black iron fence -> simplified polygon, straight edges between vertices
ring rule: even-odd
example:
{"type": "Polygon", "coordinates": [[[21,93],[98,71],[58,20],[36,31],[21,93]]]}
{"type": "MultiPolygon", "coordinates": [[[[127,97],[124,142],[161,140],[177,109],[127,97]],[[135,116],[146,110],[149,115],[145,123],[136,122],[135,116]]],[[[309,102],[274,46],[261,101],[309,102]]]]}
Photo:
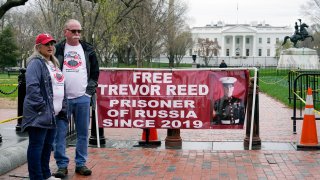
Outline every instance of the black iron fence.
{"type": "MultiPolygon", "coordinates": [[[[315,109],[319,109],[320,105],[320,97],[319,93],[320,89],[319,85],[320,81],[320,71],[311,70],[307,71],[303,70],[298,70],[300,71],[290,71],[288,74],[289,92],[289,96],[288,98],[290,103],[293,103],[293,115],[291,118],[293,121],[293,133],[296,133],[296,121],[299,120],[303,120],[303,112],[305,105],[306,104],[302,101],[306,99],[307,94],[307,90],[309,87],[312,88],[313,98],[313,104],[315,109]]],[[[320,118],[316,118],[316,120],[320,120],[320,118]]]]}

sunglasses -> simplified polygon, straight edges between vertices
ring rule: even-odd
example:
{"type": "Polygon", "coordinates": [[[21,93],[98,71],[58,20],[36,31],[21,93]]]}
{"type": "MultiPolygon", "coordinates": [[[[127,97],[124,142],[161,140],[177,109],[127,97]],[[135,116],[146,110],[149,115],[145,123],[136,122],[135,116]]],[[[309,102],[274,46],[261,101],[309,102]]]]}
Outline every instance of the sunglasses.
{"type": "Polygon", "coordinates": [[[73,33],[73,34],[78,33],[80,34],[82,31],[83,30],[76,30],[66,29],[69,31],[73,33]]]}
{"type": "Polygon", "coordinates": [[[51,46],[53,46],[55,43],[51,41],[52,42],[49,42],[45,44],[44,45],[48,47],[51,46]]]}

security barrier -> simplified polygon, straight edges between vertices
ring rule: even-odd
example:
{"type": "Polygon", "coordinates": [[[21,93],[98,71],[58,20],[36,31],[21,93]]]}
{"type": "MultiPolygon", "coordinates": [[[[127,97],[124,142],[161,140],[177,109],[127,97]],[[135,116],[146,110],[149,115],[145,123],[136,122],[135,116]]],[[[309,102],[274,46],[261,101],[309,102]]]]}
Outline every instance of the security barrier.
{"type": "MultiPolygon", "coordinates": [[[[296,134],[296,121],[299,120],[303,120],[303,111],[305,104],[304,99],[306,99],[307,94],[306,90],[309,87],[313,89],[313,102],[315,110],[320,108],[320,103],[319,105],[320,99],[319,92],[320,76],[320,72],[314,71],[290,71],[288,75],[289,87],[289,102],[294,104],[293,105],[293,115],[291,118],[293,121],[293,133],[296,134]]],[[[320,118],[316,118],[316,120],[320,120],[320,118]]]]}

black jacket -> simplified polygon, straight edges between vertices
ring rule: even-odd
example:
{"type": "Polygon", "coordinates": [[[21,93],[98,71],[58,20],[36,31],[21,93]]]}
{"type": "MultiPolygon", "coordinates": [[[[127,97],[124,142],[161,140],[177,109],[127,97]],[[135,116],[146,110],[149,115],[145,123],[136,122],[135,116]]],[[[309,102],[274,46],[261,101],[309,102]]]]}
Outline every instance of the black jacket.
{"type": "MultiPolygon", "coordinates": [[[[88,83],[86,90],[86,94],[93,96],[95,94],[97,85],[98,85],[99,71],[99,67],[98,60],[96,54],[92,45],[86,42],[82,41],[80,41],[80,43],[84,51],[86,62],[87,71],[88,83]]],[[[63,67],[64,57],[64,52],[66,40],[63,41],[59,43],[55,46],[56,49],[55,55],[58,59],[60,64],[60,68],[62,71],[63,67]]]]}

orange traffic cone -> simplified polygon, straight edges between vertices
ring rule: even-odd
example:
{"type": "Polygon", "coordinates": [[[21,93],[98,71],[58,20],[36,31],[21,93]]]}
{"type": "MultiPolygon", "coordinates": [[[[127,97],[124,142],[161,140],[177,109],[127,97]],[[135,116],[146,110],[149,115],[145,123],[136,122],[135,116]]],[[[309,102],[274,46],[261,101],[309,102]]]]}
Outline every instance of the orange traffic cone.
{"type": "Polygon", "coordinates": [[[320,147],[318,143],[318,141],[316,125],[314,110],[312,93],[312,89],[310,88],[308,88],[307,97],[306,99],[305,112],[304,116],[302,129],[300,142],[297,146],[297,148],[298,148],[319,149],[320,147]]]}
{"type": "Polygon", "coordinates": [[[149,129],[143,129],[142,140],[143,141],[139,141],[139,145],[161,145],[161,141],[158,140],[157,129],[155,128],[151,128],[149,129]]]}

